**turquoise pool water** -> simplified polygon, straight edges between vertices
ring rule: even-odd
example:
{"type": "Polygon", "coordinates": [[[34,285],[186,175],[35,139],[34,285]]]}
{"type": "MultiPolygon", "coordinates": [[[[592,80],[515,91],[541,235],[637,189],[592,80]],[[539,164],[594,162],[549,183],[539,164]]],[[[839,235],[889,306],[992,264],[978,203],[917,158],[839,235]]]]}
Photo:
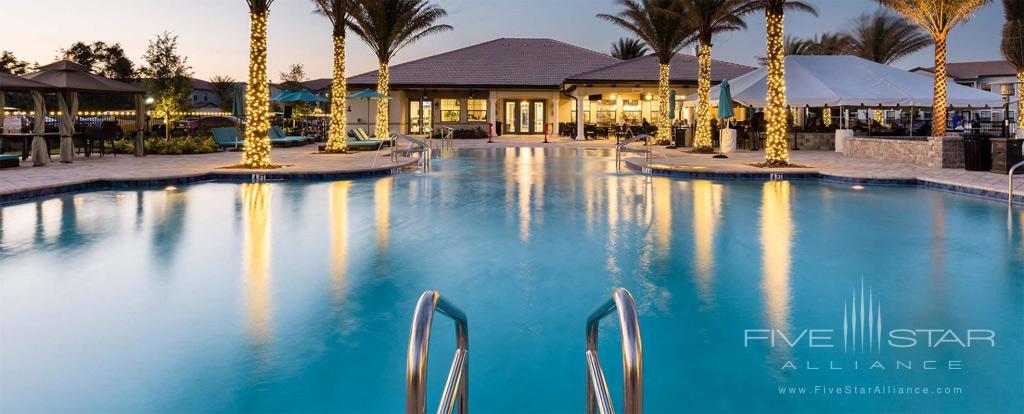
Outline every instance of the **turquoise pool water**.
{"type": "MultiPolygon", "coordinates": [[[[629,288],[637,301],[643,337],[646,412],[796,412],[933,411],[1021,412],[1024,399],[1024,213],[999,203],[919,188],[850,186],[809,181],[780,182],[684,180],[616,173],[612,155],[603,151],[539,149],[461,150],[434,160],[432,172],[335,182],[205,183],[166,189],[90,192],[0,207],[0,412],[402,412],[405,356],[413,304],[424,289],[437,289],[468,314],[470,327],[470,401],[473,412],[582,412],[584,405],[584,318],[618,286],[629,288]],[[883,394],[829,394],[824,387],[878,387],[883,394]],[[930,388],[930,394],[899,394],[891,389],[930,388]],[[961,390],[957,395],[935,395],[935,387],[961,390]],[[805,395],[782,395],[792,388],[805,387],[805,395]],[[869,318],[860,316],[861,287],[869,318]]],[[[435,403],[452,354],[453,326],[439,317],[431,345],[430,406],[435,403]]],[[[616,325],[602,324],[601,355],[615,402],[621,401],[621,368],[616,325]]]]}

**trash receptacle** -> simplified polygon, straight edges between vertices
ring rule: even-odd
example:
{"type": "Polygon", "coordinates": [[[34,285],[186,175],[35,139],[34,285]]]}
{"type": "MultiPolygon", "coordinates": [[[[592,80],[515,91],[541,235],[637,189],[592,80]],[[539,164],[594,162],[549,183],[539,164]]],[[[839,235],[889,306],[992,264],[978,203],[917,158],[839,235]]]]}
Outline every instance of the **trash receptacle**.
{"type": "Polygon", "coordinates": [[[969,171],[989,171],[991,168],[991,144],[988,136],[976,134],[964,134],[964,153],[965,169],[969,171]]]}
{"type": "Polygon", "coordinates": [[[501,136],[503,131],[502,132],[503,127],[503,123],[499,121],[495,123],[495,132],[496,136],[501,136]]]}

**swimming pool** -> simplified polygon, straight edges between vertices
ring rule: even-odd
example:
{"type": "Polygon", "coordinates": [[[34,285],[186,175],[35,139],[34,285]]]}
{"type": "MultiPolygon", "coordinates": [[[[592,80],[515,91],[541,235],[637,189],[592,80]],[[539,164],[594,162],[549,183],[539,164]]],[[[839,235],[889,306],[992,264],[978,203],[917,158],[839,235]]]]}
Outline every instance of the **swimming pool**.
{"type": "MultiPolygon", "coordinates": [[[[646,412],[1020,411],[1024,405],[1024,213],[1000,203],[913,187],[866,187],[808,181],[721,181],[673,179],[616,172],[613,154],[596,149],[498,148],[447,152],[433,162],[431,172],[334,182],[205,183],[161,189],[85,192],[0,207],[0,407],[4,411],[231,412],[401,412],[404,408],[405,356],[413,304],[424,290],[434,288],[468,314],[470,330],[470,407],[473,412],[581,412],[584,406],[585,318],[619,286],[630,289],[638,305],[643,340],[646,412]],[[862,327],[864,306],[870,316],[867,342],[862,327]],[[930,394],[909,394],[925,386],[930,394]]],[[[447,322],[434,324],[427,406],[435,405],[452,353],[454,328],[447,322]]],[[[614,401],[620,402],[622,371],[616,325],[602,324],[601,355],[614,401]]]]}

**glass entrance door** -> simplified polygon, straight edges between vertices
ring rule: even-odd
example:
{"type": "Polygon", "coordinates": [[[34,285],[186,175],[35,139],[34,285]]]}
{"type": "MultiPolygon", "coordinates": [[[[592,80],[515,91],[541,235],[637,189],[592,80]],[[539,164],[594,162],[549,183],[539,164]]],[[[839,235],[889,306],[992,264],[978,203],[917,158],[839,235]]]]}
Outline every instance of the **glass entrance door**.
{"type": "Polygon", "coordinates": [[[505,119],[504,133],[528,134],[543,134],[546,120],[546,102],[543,100],[505,100],[505,119]]]}
{"type": "Polygon", "coordinates": [[[426,100],[409,102],[410,106],[409,111],[410,116],[409,129],[409,134],[426,134],[430,132],[432,128],[432,101],[428,99],[426,100]]]}

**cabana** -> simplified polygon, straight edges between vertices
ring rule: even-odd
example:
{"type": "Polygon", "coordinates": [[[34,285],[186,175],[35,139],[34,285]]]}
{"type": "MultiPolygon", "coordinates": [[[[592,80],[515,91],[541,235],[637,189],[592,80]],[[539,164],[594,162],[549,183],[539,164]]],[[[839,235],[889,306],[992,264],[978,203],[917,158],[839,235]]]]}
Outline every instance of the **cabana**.
{"type": "MultiPolygon", "coordinates": [[[[50,160],[44,137],[45,127],[45,102],[41,93],[50,91],[54,88],[49,85],[9,74],[0,73],[0,112],[6,106],[5,91],[29,92],[33,98],[35,117],[34,127],[32,135],[31,153],[34,165],[44,165],[50,160]]],[[[23,154],[28,154],[23,141],[22,146],[23,154]]]]}
{"type": "MultiPolygon", "coordinates": [[[[41,67],[39,71],[23,76],[27,78],[48,85],[58,93],[58,103],[61,114],[59,125],[61,141],[61,162],[69,163],[73,161],[74,147],[73,140],[75,119],[78,111],[78,94],[82,93],[134,95],[139,126],[144,125],[146,113],[143,97],[146,91],[138,87],[90,73],[87,67],[65,60],[41,67]]],[[[143,146],[143,128],[139,127],[136,134],[135,155],[140,156],[144,155],[143,146]]]]}

